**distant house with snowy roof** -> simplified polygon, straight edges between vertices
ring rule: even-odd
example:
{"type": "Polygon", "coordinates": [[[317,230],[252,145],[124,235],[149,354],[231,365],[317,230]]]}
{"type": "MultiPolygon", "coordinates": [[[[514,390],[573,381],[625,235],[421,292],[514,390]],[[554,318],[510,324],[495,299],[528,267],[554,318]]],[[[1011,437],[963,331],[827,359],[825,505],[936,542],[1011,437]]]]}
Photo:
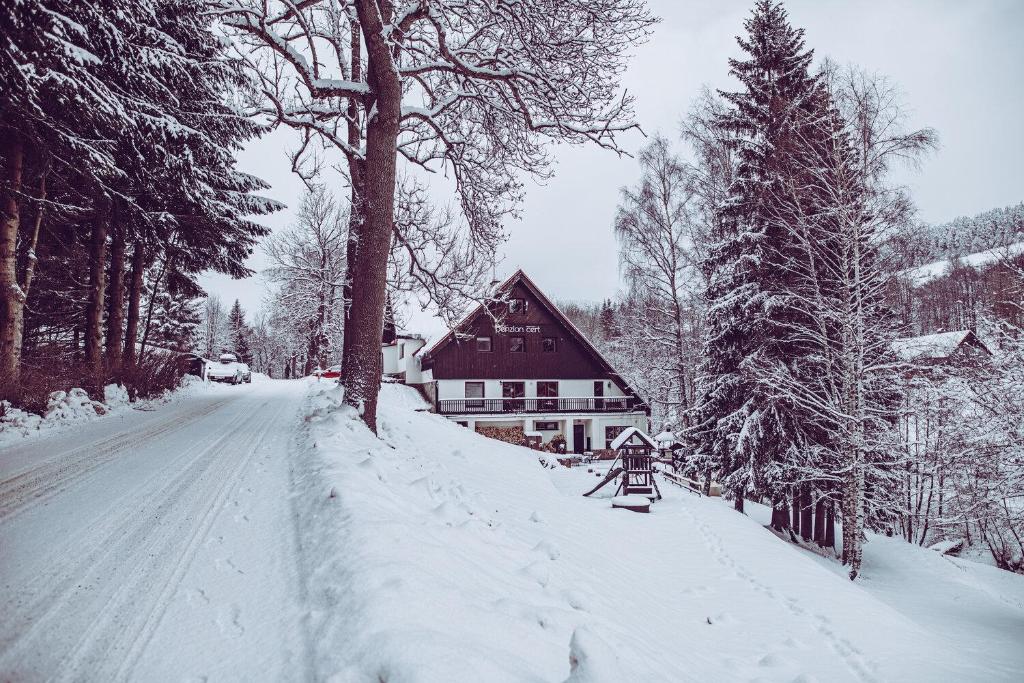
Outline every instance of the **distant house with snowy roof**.
{"type": "Polygon", "coordinates": [[[485,433],[541,434],[545,443],[562,434],[568,453],[605,449],[628,427],[647,428],[650,409],[593,345],[521,269],[495,288],[490,301],[475,306],[451,331],[430,343],[411,342],[406,348],[417,348],[410,354],[384,346],[384,370],[419,388],[436,412],[471,429],[485,433]]]}
{"type": "Polygon", "coordinates": [[[979,358],[992,355],[990,349],[970,330],[959,330],[899,339],[892,342],[892,348],[899,359],[917,366],[933,366],[975,361],[979,358]]]}

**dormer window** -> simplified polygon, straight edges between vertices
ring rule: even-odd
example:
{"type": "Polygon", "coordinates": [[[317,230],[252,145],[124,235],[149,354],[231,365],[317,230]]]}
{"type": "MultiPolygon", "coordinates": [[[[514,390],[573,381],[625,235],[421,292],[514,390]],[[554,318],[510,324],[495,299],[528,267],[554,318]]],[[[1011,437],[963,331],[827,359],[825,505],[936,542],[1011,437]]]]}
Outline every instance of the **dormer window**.
{"type": "Polygon", "coordinates": [[[522,298],[514,298],[509,300],[508,305],[508,310],[509,314],[522,314],[526,312],[527,308],[526,300],[522,298]]]}

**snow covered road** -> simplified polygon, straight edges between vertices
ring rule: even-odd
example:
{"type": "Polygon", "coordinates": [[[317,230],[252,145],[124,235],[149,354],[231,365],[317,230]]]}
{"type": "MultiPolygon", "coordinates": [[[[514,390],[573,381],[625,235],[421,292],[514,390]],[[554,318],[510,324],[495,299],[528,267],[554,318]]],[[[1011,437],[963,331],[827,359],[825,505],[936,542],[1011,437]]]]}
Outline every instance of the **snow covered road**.
{"type": "Polygon", "coordinates": [[[302,382],[269,381],[237,387],[223,387],[146,412],[133,411],[19,445],[0,448],[0,614],[0,680],[78,679],[105,680],[298,679],[310,660],[304,627],[294,519],[289,496],[289,454],[306,385],[302,382]]]}

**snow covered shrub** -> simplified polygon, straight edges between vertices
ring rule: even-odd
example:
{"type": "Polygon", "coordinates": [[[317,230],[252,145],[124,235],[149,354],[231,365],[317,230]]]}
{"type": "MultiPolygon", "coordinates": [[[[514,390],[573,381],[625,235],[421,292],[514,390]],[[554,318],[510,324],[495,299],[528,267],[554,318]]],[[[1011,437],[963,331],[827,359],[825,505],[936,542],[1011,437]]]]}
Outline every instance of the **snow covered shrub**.
{"type": "Polygon", "coordinates": [[[132,400],[140,398],[149,398],[161,395],[179,387],[185,374],[186,366],[182,361],[180,356],[168,354],[155,354],[144,358],[134,365],[123,369],[116,378],[124,387],[132,400]]]}
{"type": "Polygon", "coordinates": [[[98,415],[102,415],[107,412],[107,408],[104,404],[92,400],[83,388],[73,388],[68,391],[56,391],[50,395],[44,419],[48,421],[65,423],[91,419],[98,415]]]}
{"type": "Polygon", "coordinates": [[[0,400],[9,401],[12,406],[32,414],[43,415],[47,412],[52,394],[56,391],[66,391],[83,384],[82,380],[87,374],[81,363],[72,358],[61,356],[35,356],[24,359],[20,379],[17,383],[0,383],[0,400]]]}

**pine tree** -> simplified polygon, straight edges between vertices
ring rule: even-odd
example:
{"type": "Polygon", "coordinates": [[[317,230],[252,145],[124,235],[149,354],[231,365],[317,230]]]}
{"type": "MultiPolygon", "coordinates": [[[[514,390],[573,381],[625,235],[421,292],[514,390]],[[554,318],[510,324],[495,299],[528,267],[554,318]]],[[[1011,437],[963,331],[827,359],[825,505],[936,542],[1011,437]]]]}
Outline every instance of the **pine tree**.
{"type": "Polygon", "coordinates": [[[390,294],[386,298],[383,330],[382,339],[382,343],[386,344],[390,344],[394,343],[397,337],[397,333],[393,307],[390,294]]]}
{"type": "Polygon", "coordinates": [[[602,336],[605,341],[611,340],[617,336],[616,316],[613,304],[610,299],[606,299],[602,304],[600,314],[600,328],[602,336]]]}
{"type": "Polygon", "coordinates": [[[821,87],[809,70],[814,52],[805,49],[802,29],[793,29],[781,4],[768,0],[759,0],[745,26],[748,38],[736,38],[748,59],[730,59],[730,73],[742,83],[742,91],[719,93],[732,106],[715,122],[738,157],[736,176],[724,205],[712,248],[705,265],[709,311],[701,387],[694,432],[706,470],[716,469],[726,475],[724,483],[742,510],[742,498],[751,487],[774,501],[773,527],[789,527],[786,491],[792,465],[807,442],[800,415],[759,381],[765,367],[797,364],[801,351],[788,333],[795,308],[787,290],[794,263],[794,244],[779,220],[781,213],[775,199],[792,171],[785,152],[797,141],[803,113],[821,87]]]}
{"type": "Polygon", "coordinates": [[[241,362],[247,363],[251,363],[252,359],[249,342],[250,335],[250,331],[245,321],[245,314],[237,298],[228,314],[229,337],[234,352],[241,362]]]}

